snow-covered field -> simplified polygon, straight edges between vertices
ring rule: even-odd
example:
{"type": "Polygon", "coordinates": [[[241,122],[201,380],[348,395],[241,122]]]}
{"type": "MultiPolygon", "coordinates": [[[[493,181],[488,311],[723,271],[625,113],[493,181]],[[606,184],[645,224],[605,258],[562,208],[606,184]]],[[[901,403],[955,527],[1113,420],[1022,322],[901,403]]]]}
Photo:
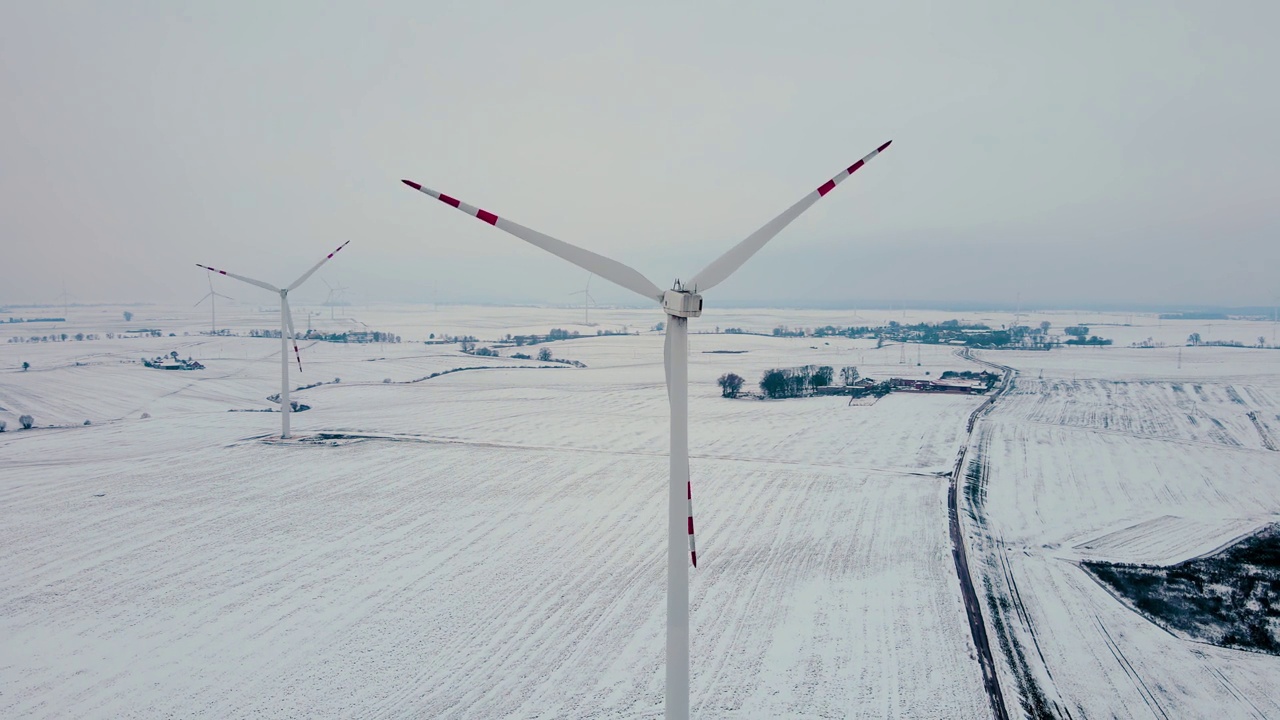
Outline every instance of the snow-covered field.
{"type": "MultiPolygon", "coordinates": [[[[162,329],[163,337],[0,345],[0,413],[10,426],[0,442],[0,717],[659,717],[662,709],[667,413],[658,311],[592,311],[599,328],[584,328],[576,309],[397,307],[343,310],[373,328],[401,333],[406,343],[381,345],[304,344],[301,385],[340,379],[293,395],[314,409],[294,416],[295,441],[273,440],[279,417],[265,400],[279,389],[279,340],[197,335],[209,318],[199,310],[144,307],[126,324],[119,308],[73,308],[64,332],[111,333],[141,327],[162,329]],[[583,361],[587,368],[515,368],[536,363],[462,355],[455,346],[421,345],[429,332],[495,337],[559,327],[588,333],[625,326],[641,333],[549,343],[554,356],[583,361]],[[150,371],[133,361],[174,350],[207,364],[203,372],[150,371]],[[462,366],[493,367],[413,382],[434,372],[462,366]],[[12,432],[21,413],[34,415],[36,430],[12,432]]],[[[974,367],[942,348],[912,348],[908,364],[901,348],[862,341],[695,334],[691,336],[691,454],[700,566],[691,572],[694,710],[697,717],[982,717],[990,714],[961,601],[947,534],[946,477],[978,397],[893,395],[872,406],[849,406],[842,397],[768,402],[721,399],[714,379],[731,370],[753,382],[775,365],[852,364],[876,378],[974,367]]],[[[692,328],[842,323],[838,312],[735,311],[703,317],[692,328]]],[[[274,327],[271,309],[219,308],[219,323],[242,329],[274,327]]],[[[35,326],[0,325],[0,338],[41,334],[35,326]]],[[[343,325],[325,314],[312,320],[326,329],[343,325]]]]}
{"type": "MultiPolygon", "coordinates": [[[[0,324],[0,494],[0,717],[659,717],[662,703],[667,417],[658,311],[595,308],[586,327],[580,308],[378,306],[316,309],[308,321],[324,331],[371,328],[403,335],[400,345],[302,343],[304,372],[290,384],[328,383],[293,394],[314,409],[293,416],[294,441],[278,442],[279,414],[265,397],[279,391],[279,340],[208,336],[205,309],[144,306],[126,323],[119,307],[72,307],[67,323],[0,324]],[[482,347],[506,334],[545,333],[556,326],[585,336],[540,346],[587,368],[463,355],[456,345],[424,345],[429,334],[476,334],[482,347]],[[208,366],[197,373],[148,370],[136,361],[175,350],[208,366]],[[104,339],[50,343],[3,342],[48,333],[98,333],[104,339]],[[162,330],[162,337],[104,337],[143,327],[162,330]],[[14,431],[23,412],[36,417],[36,430],[14,431]],[[486,368],[422,378],[460,366],[486,368]]],[[[775,402],[721,399],[714,378],[735,371],[753,387],[764,368],[808,364],[857,365],[864,375],[922,377],[977,367],[942,347],[876,347],[870,341],[697,333],[712,330],[958,320],[1008,324],[1011,313],[711,309],[691,326],[691,465],[701,567],[691,572],[695,716],[973,718],[991,715],[956,580],[947,527],[947,478],[978,397],[896,394],[867,407],[831,397],[775,402]]],[[[1023,323],[1088,324],[1116,347],[977,354],[1020,370],[1015,385],[976,426],[961,500],[970,559],[1009,709],[1080,717],[1280,717],[1280,658],[1207,646],[1173,637],[1121,604],[1075,565],[1081,559],[1168,564],[1211,551],[1280,516],[1280,350],[1179,347],[1190,333],[1251,343],[1276,331],[1270,322],[1162,321],[1150,316],[1023,313],[1023,323]],[[1167,348],[1128,348],[1149,338],[1167,348]]],[[[273,307],[219,306],[218,326],[267,329],[279,324],[273,307]]]]}
{"type": "Polygon", "coordinates": [[[1027,706],[1061,717],[1280,717],[1280,658],[1200,644],[1175,637],[1122,605],[1076,564],[1083,559],[1167,565],[1211,552],[1280,517],[1280,454],[1267,446],[1280,426],[1280,350],[1198,347],[1178,349],[1084,349],[1049,353],[987,352],[979,356],[1021,370],[1013,387],[979,425],[971,453],[968,534],[975,572],[981,575],[993,645],[1003,649],[1001,685],[1015,690],[1027,706]]]}

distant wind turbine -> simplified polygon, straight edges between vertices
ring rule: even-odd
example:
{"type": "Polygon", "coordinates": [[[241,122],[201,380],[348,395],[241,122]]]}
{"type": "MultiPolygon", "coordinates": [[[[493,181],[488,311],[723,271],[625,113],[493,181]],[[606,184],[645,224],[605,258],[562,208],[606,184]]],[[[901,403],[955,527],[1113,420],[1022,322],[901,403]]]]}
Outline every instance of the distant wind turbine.
{"type": "Polygon", "coordinates": [[[660,304],[667,316],[664,355],[670,410],[670,462],[665,711],[667,720],[684,720],[689,714],[688,568],[683,556],[686,541],[694,568],[696,563],[688,455],[687,366],[688,318],[701,315],[703,303],[701,294],[725,280],[776,235],[832,189],[889,146],[888,141],[803,198],[708,265],[687,283],[676,279],[671,289],[664,291],[634,269],[616,261],[559,240],[409,180],[401,180],[406,185],[660,304]]]}
{"type": "Polygon", "coordinates": [[[211,334],[216,334],[216,297],[222,297],[229,300],[234,300],[233,298],[214,291],[211,280],[211,275],[206,275],[209,282],[209,292],[196,303],[193,307],[197,307],[206,300],[210,300],[211,310],[211,334]]]}
{"type": "MultiPolygon", "coordinates": [[[[290,438],[289,365],[287,357],[289,342],[295,333],[287,297],[288,293],[300,286],[323,265],[347,245],[350,241],[345,242],[287,287],[279,288],[268,283],[214,268],[206,265],[197,264],[197,266],[262,288],[279,295],[281,319],[281,384],[280,400],[282,423],[281,438],[286,439],[290,438]]],[[[295,340],[293,344],[295,355],[301,372],[300,354],[295,340]]]]}
{"type": "Polygon", "coordinates": [[[330,285],[327,280],[322,278],[322,282],[328,287],[329,292],[323,304],[329,306],[331,311],[331,320],[334,320],[334,307],[339,304],[343,304],[340,299],[342,293],[350,288],[339,285],[330,285]]]}
{"type": "Polygon", "coordinates": [[[584,325],[590,326],[589,319],[589,304],[593,304],[596,302],[589,292],[589,288],[592,275],[589,274],[586,287],[583,291],[576,291],[569,294],[574,295],[582,294],[584,297],[584,325]]]}

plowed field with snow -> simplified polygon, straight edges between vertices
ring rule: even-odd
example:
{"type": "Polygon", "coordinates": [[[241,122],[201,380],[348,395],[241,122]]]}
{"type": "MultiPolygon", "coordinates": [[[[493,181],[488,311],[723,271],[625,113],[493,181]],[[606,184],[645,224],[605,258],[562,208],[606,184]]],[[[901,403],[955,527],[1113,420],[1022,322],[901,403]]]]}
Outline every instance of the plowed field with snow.
{"type": "MultiPolygon", "coordinates": [[[[294,394],[313,409],[294,416],[294,441],[274,440],[279,417],[264,400],[279,389],[278,340],[182,336],[182,326],[161,317],[142,319],[178,336],[4,346],[0,409],[13,431],[18,412],[36,415],[37,429],[0,434],[0,717],[261,717],[650,718],[662,716],[667,420],[660,333],[551,343],[555,356],[583,361],[587,368],[521,368],[536,363],[462,355],[455,346],[304,344],[301,384],[342,379],[294,394]],[[149,370],[131,361],[174,350],[208,365],[198,373],[149,370]],[[490,366],[413,382],[434,372],[463,366],[490,366]]],[[[905,371],[900,348],[865,342],[695,334],[691,339],[691,453],[700,567],[691,571],[693,707],[697,717],[832,717],[971,718],[989,715],[951,558],[946,505],[948,471],[979,397],[900,394],[863,407],[837,397],[773,402],[721,399],[714,379],[731,370],[753,382],[772,365],[854,364],[878,378],[905,371]]],[[[457,323],[493,337],[528,326],[530,310],[470,309],[457,323]]],[[[975,367],[941,348],[925,348],[913,374],[975,367]]],[[[242,327],[270,327],[269,321],[227,314],[242,327]]]]}
{"type": "Polygon", "coordinates": [[[1280,453],[1269,448],[1269,434],[1280,425],[1278,351],[1204,347],[1183,349],[1179,368],[1172,349],[1067,350],[1051,353],[983,353],[982,358],[1021,369],[1013,387],[979,424],[969,456],[966,529],[995,647],[1002,649],[1002,685],[1014,689],[1026,713],[1060,717],[1280,718],[1280,658],[1207,645],[1173,636],[1122,604],[1077,565],[1083,559],[1167,565],[1212,552],[1280,517],[1280,453]]]}

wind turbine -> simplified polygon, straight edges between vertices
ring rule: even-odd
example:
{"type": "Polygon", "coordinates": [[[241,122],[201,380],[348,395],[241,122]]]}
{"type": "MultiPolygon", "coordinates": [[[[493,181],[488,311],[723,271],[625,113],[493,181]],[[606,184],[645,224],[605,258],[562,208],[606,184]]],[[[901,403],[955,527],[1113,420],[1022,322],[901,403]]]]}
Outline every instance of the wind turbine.
{"type": "Polygon", "coordinates": [[[844,180],[889,146],[890,140],[814,190],[705,267],[687,283],[676,278],[670,290],[662,290],[636,270],[614,260],[564,242],[414,182],[402,179],[404,184],[660,304],[668,317],[665,334],[664,361],[670,408],[670,461],[665,710],[667,720],[682,720],[689,715],[689,677],[688,568],[683,557],[686,535],[691,562],[696,565],[688,454],[687,377],[688,318],[700,316],[704,304],[700,291],[707,291],[722,282],[795,219],[844,180]]]}
{"type": "Polygon", "coordinates": [[[193,307],[197,307],[206,300],[209,300],[211,304],[211,334],[216,335],[216,297],[222,297],[229,300],[235,300],[230,297],[217,292],[213,290],[211,279],[211,275],[208,276],[209,286],[209,292],[198,301],[193,307]]]}
{"type": "Polygon", "coordinates": [[[323,304],[329,306],[331,311],[331,320],[334,320],[334,307],[339,304],[344,304],[340,298],[342,293],[349,289],[340,284],[336,285],[330,285],[327,280],[322,278],[322,282],[329,288],[329,292],[323,304]]]}
{"type": "Polygon", "coordinates": [[[590,295],[589,290],[590,281],[592,276],[590,274],[587,281],[586,288],[582,291],[576,291],[569,294],[572,295],[584,294],[584,325],[590,326],[589,319],[589,305],[595,302],[593,297],[590,295]]]}
{"type": "MultiPolygon", "coordinates": [[[[289,366],[287,357],[289,342],[295,334],[287,297],[288,293],[300,286],[323,265],[347,245],[350,241],[345,242],[287,287],[278,288],[268,283],[214,268],[209,266],[197,264],[197,266],[262,288],[279,295],[280,299],[281,327],[281,374],[282,382],[280,396],[282,423],[281,439],[290,438],[289,366]]],[[[292,346],[301,372],[300,354],[295,341],[292,346]]]]}

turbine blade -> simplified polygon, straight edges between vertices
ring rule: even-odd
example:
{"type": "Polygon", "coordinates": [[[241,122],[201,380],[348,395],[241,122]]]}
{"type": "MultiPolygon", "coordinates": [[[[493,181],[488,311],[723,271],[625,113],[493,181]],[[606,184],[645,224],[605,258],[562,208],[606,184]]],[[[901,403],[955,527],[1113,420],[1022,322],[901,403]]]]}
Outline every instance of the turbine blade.
{"type": "Polygon", "coordinates": [[[287,325],[293,347],[299,368],[299,372],[303,371],[299,351],[296,341],[296,332],[293,322],[290,307],[287,300],[287,296],[282,296],[282,302],[287,325]]]}
{"type": "Polygon", "coordinates": [[[705,292],[726,279],[782,230],[841,182],[855,172],[890,145],[891,141],[885,143],[809,194],[725,253],[699,272],[688,285],[698,292],[705,292]]]}
{"type": "Polygon", "coordinates": [[[286,288],[291,291],[302,284],[322,266],[336,255],[342,249],[351,241],[348,240],[321,260],[314,266],[286,288]]]}
{"type": "Polygon", "coordinates": [[[214,294],[210,293],[202,297],[197,303],[192,306],[197,307],[214,294]]]}
{"type": "Polygon", "coordinates": [[[197,266],[213,272],[257,286],[275,293],[279,293],[280,289],[265,282],[246,277],[208,266],[197,264],[197,266]]]}
{"type": "Polygon", "coordinates": [[[617,261],[557,239],[458,200],[409,180],[401,180],[405,185],[428,195],[555,255],[631,291],[662,303],[663,291],[637,271],[617,261]]]}

